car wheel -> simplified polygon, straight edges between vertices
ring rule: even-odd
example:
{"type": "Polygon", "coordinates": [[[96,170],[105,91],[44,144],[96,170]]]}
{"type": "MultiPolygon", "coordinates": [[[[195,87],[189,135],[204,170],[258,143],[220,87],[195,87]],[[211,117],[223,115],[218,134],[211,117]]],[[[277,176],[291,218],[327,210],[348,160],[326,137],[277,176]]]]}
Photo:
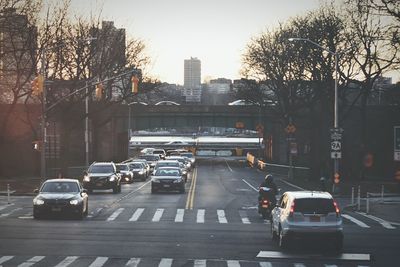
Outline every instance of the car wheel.
{"type": "Polygon", "coordinates": [[[118,185],[116,185],[113,189],[113,193],[116,194],[118,193],[118,185]]]}
{"type": "Polygon", "coordinates": [[[279,229],[279,246],[281,249],[285,249],[289,246],[288,245],[287,237],[284,236],[282,231],[283,230],[279,229]]]}
{"type": "Polygon", "coordinates": [[[156,190],[153,188],[151,188],[151,193],[154,194],[156,193],[156,190]]]}
{"type": "Polygon", "coordinates": [[[341,239],[336,239],[334,243],[334,249],[336,253],[341,253],[343,248],[343,239],[339,238],[341,239]]]}
{"type": "Polygon", "coordinates": [[[34,211],[33,214],[33,218],[36,219],[40,219],[41,217],[41,215],[40,217],[38,213],[34,211]]]}
{"type": "Polygon", "coordinates": [[[273,224],[271,220],[271,236],[273,241],[277,241],[278,240],[278,236],[276,232],[275,230],[274,232],[273,224]]]}
{"type": "Polygon", "coordinates": [[[142,177],[141,181],[146,181],[146,177],[142,177]]]}
{"type": "Polygon", "coordinates": [[[182,194],[186,193],[185,192],[185,187],[182,187],[179,192],[182,194]]]}
{"type": "Polygon", "coordinates": [[[121,185],[120,183],[118,186],[118,193],[121,193],[122,192],[121,185]]]}

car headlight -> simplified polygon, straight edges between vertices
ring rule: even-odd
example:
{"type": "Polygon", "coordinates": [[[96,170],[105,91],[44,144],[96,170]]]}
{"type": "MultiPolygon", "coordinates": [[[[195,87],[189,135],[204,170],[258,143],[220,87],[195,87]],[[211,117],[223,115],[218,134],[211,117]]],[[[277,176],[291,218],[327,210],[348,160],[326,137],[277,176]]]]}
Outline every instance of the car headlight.
{"type": "Polygon", "coordinates": [[[86,175],[85,175],[83,179],[84,182],[90,182],[90,177],[86,175]]]}
{"type": "Polygon", "coordinates": [[[153,167],[157,164],[154,163],[151,163],[150,166],[153,167]]]}
{"type": "Polygon", "coordinates": [[[187,171],[185,170],[181,172],[184,174],[182,175],[187,175],[187,171]]]}
{"type": "Polygon", "coordinates": [[[152,178],[152,182],[155,183],[160,183],[160,180],[156,179],[157,178],[152,178]]]}
{"type": "Polygon", "coordinates": [[[44,200],[36,198],[33,200],[33,204],[36,205],[43,205],[44,204],[44,200]]]}
{"type": "Polygon", "coordinates": [[[179,178],[181,179],[177,179],[172,183],[182,183],[183,181],[183,179],[179,178]]]}
{"type": "Polygon", "coordinates": [[[143,171],[139,171],[139,174],[142,175],[145,173],[143,171]]]}
{"type": "Polygon", "coordinates": [[[114,182],[115,180],[115,176],[111,176],[109,179],[110,182],[114,182]]]}
{"type": "Polygon", "coordinates": [[[77,199],[72,199],[74,200],[70,200],[70,204],[73,205],[78,205],[79,204],[79,200],[77,199]]]}

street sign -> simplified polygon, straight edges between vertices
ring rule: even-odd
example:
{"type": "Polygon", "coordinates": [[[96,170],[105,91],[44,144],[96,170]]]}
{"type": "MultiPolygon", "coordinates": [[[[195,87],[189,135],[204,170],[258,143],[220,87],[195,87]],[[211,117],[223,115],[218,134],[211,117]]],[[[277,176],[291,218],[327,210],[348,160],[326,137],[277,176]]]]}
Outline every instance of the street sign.
{"type": "Polygon", "coordinates": [[[342,138],[343,130],[344,132],[343,128],[331,128],[330,130],[331,136],[331,140],[341,140],[342,138]]]}
{"type": "Polygon", "coordinates": [[[291,142],[290,145],[290,154],[293,155],[297,155],[298,151],[297,147],[297,143],[293,142],[291,142]]]}
{"type": "Polygon", "coordinates": [[[394,161],[400,161],[400,126],[395,126],[394,129],[394,161]]]}
{"type": "Polygon", "coordinates": [[[331,150],[334,151],[340,151],[341,149],[341,142],[339,141],[332,141],[331,144],[331,150]]]}
{"type": "Polygon", "coordinates": [[[341,159],[342,157],[341,152],[331,152],[331,159],[341,159]]]}
{"type": "Polygon", "coordinates": [[[245,127],[243,122],[238,121],[238,122],[235,123],[235,128],[239,129],[243,129],[245,127]]]}
{"type": "Polygon", "coordinates": [[[289,123],[285,129],[286,133],[291,134],[289,133],[293,133],[297,130],[296,129],[295,125],[294,125],[290,123],[289,123]]]}

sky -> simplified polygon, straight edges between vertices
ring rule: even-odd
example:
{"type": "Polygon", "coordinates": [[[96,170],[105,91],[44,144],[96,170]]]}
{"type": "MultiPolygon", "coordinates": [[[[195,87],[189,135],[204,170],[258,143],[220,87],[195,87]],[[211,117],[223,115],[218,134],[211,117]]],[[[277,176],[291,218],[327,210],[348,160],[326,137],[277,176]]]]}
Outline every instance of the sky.
{"type": "Polygon", "coordinates": [[[251,38],[258,35],[268,28],[272,28],[291,17],[305,14],[309,11],[317,8],[322,0],[84,0],[72,0],[72,12],[90,16],[91,12],[96,15],[101,9],[103,20],[113,20],[117,28],[125,28],[127,35],[142,39],[147,45],[147,53],[152,59],[152,65],[149,70],[150,74],[163,82],[183,84],[183,72],[184,60],[194,56],[201,60],[202,70],[202,80],[213,78],[222,78],[235,79],[240,78],[241,57],[251,38]]]}

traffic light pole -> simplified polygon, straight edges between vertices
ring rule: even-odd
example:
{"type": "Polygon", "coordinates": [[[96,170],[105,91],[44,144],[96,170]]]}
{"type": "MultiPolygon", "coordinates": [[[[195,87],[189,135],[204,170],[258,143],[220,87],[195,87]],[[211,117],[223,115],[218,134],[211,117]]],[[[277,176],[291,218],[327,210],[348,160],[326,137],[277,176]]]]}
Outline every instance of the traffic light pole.
{"type": "Polygon", "coordinates": [[[88,82],[86,82],[85,107],[85,166],[89,167],[89,117],[88,119],[89,111],[89,97],[88,86],[89,88],[88,82]]]}

